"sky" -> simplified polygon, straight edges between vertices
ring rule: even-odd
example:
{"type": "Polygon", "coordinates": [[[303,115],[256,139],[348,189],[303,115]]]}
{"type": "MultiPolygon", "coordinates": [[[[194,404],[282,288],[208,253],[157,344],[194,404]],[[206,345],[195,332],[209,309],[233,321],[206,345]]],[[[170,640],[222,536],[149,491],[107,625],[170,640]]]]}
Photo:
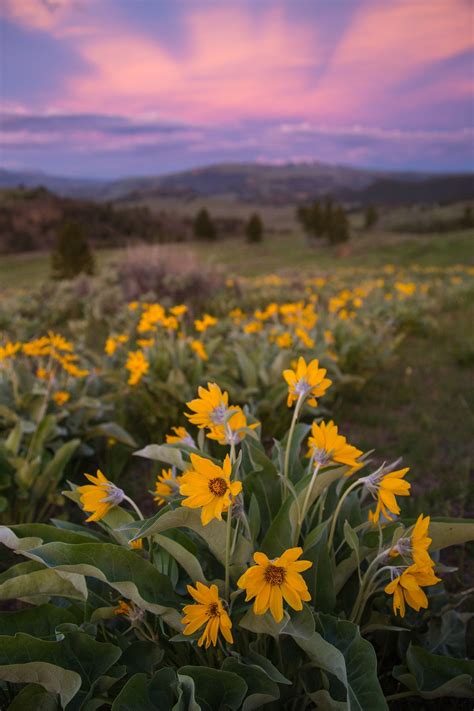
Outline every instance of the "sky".
{"type": "Polygon", "coordinates": [[[473,169],[474,0],[0,0],[0,163],[9,170],[39,170],[62,175],[109,178],[131,175],[156,175],[219,162],[256,162],[273,164],[314,161],[398,170],[464,171],[473,169]]]}

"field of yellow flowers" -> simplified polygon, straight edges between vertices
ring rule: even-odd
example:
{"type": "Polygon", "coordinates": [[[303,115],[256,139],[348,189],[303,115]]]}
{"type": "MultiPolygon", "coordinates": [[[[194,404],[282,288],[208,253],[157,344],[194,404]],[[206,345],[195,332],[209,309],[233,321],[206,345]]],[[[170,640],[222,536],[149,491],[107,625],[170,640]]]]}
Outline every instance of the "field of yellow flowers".
{"type": "Polygon", "coordinates": [[[397,269],[389,264],[381,270],[341,270],[330,276],[228,278],[197,313],[193,297],[180,303],[145,296],[132,302],[87,299],[77,303],[67,291],[36,299],[22,293],[5,299],[0,309],[0,539],[2,546],[0,581],[0,707],[14,711],[37,708],[137,710],[236,709],[362,709],[464,707],[474,695],[474,663],[468,660],[467,634],[471,617],[469,591],[447,587],[443,579],[454,569],[442,551],[474,540],[474,522],[462,519],[436,519],[426,510],[407,520],[399,505],[411,495],[411,472],[399,460],[376,463],[373,454],[349,442],[331,412],[347,385],[360,388],[387,363],[407,333],[434,320],[440,301],[465,299],[474,293],[474,269],[467,267],[397,269]]]}

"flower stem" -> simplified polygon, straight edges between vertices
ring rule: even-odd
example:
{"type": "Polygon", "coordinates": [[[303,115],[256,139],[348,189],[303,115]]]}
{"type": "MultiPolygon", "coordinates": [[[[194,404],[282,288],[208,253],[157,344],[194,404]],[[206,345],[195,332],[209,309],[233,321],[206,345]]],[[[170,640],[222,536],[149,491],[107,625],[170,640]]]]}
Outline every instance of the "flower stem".
{"type": "Polygon", "coordinates": [[[227,513],[226,530],[226,537],[225,560],[225,598],[229,601],[230,593],[230,555],[231,551],[232,515],[232,502],[230,502],[227,513]]]}
{"type": "Polygon", "coordinates": [[[328,548],[331,549],[332,544],[334,536],[337,520],[343,504],[348,495],[358,486],[364,482],[360,479],[352,483],[342,495],[332,517],[332,522],[330,531],[328,539],[328,548]]]}
{"type": "Polygon", "coordinates": [[[304,400],[304,395],[300,394],[298,397],[292,419],[288,435],[287,444],[285,452],[284,467],[284,481],[286,482],[289,477],[289,463],[291,446],[295,428],[297,422],[300,409],[304,400]]]}
{"type": "Polygon", "coordinates": [[[123,500],[128,502],[130,504],[137,514],[140,520],[144,520],[144,518],[140,510],[133,500],[129,497],[126,495],[124,495],[123,500]]]}

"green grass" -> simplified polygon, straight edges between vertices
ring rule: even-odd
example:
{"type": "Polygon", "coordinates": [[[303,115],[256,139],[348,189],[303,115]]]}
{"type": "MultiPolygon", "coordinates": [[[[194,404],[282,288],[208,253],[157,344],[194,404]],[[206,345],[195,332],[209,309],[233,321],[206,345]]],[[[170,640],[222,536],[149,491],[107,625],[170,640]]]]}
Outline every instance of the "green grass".
{"type": "MultiPolygon", "coordinates": [[[[406,267],[414,263],[425,266],[446,266],[458,263],[474,263],[473,236],[468,230],[440,235],[404,235],[374,231],[368,234],[356,231],[350,243],[339,248],[331,248],[324,244],[309,245],[300,232],[296,231],[280,234],[271,232],[261,244],[249,244],[241,239],[222,240],[215,243],[195,243],[162,246],[163,252],[185,250],[195,254],[197,259],[229,273],[250,276],[288,270],[325,271],[342,267],[366,267],[375,268],[389,263],[406,267]]],[[[26,253],[17,255],[1,255],[0,260],[0,289],[26,288],[39,285],[43,281],[49,279],[50,269],[49,255],[45,253],[26,253]]],[[[109,250],[96,251],[98,270],[121,256],[125,250],[109,250]]]]}
{"type": "Polygon", "coordinates": [[[411,466],[410,479],[413,483],[413,497],[402,504],[410,513],[429,512],[439,515],[468,516],[473,514],[467,510],[467,502],[474,492],[471,477],[474,458],[472,435],[474,424],[474,340],[472,335],[473,309],[466,302],[452,305],[437,315],[432,327],[425,332],[408,334],[390,366],[374,376],[360,392],[347,391],[335,409],[335,418],[349,441],[364,450],[376,449],[374,456],[377,462],[392,461],[401,456],[405,466],[411,466]]]}

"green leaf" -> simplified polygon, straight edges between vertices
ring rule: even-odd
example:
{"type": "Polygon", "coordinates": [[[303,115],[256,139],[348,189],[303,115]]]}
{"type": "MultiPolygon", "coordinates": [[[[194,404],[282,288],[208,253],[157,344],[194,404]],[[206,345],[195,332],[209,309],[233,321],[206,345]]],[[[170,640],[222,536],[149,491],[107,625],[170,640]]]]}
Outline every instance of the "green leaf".
{"type": "Polygon", "coordinates": [[[136,447],[137,445],[134,439],[128,432],[115,422],[104,422],[86,431],[85,438],[89,439],[97,437],[104,437],[111,438],[120,443],[132,448],[136,447]]]}
{"type": "Polygon", "coordinates": [[[432,654],[419,646],[409,646],[405,658],[406,666],[396,666],[393,671],[393,676],[407,686],[411,691],[425,699],[448,698],[474,698],[474,661],[432,654]]]}
{"type": "Polygon", "coordinates": [[[148,690],[148,676],[144,673],[137,673],[129,679],[113,703],[111,711],[137,711],[138,708],[141,711],[156,711],[157,707],[151,701],[148,690]]]}
{"type": "Polygon", "coordinates": [[[12,550],[22,552],[38,546],[44,543],[53,542],[62,542],[72,544],[90,542],[90,537],[86,533],[82,534],[67,530],[59,529],[54,526],[46,524],[20,524],[8,527],[4,526],[0,526],[0,542],[12,550]]]}
{"type": "Polygon", "coordinates": [[[164,535],[155,534],[154,539],[162,549],[166,550],[184,569],[194,583],[198,581],[205,583],[207,582],[199,561],[193,554],[178,542],[164,535]]]}
{"type": "Polygon", "coordinates": [[[235,673],[243,679],[247,685],[248,689],[247,694],[242,706],[242,711],[252,711],[255,709],[259,709],[265,704],[279,699],[280,693],[278,685],[268,677],[268,676],[259,666],[252,664],[245,664],[232,657],[227,657],[222,666],[223,670],[235,673]]]}
{"type": "Polygon", "coordinates": [[[248,688],[246,682],[239,676],[232,672],[214,669],[202,666],[183,666],[178,671],[178,675],[180,679],[184,676],[188,676],[194,681],[195,687],[195,696],[198,703],[203,711],[214,711],[217,709],[229,708],[235,711],[240,708],[248,688]]]}
{"type": "Polygon", "coordinates": [[[115,589],[124,597],[134,602],[143,609],[160,614],[166,613],[166,607],[178,607],[181,601],[175,594],[167,577],[158,572],[154,566],[134,552],[117,545],[104,543],[89,543],[73,545],[62,543],[49,543],[29,551],[29,555],[45,563],[49,568],[94,578],[105,582],[115,589]]]}
{"type": "Polygon", "coordinates": [[[32,683],[22,688],[13,701],[8,707],[7,711],[24,711],[28,710],[41,711],[58,711],[59,707],[59,702],[57,694],[46,691],[42,686],[32,683]]]}
{"type": "Polygon", "coordinates": [[[63,707],[75,698],[68,711],[79,709],[96,682],[121,656],[121,650],[112,644],[98,642],[83,632],[71,632],[58,641],[49,641],[39,640],[29,635],[20,633],[12,637],[4,636],[0,637],[0,679],[16,683],[28,683],[32,681],[40,684],[48,691],[60,694],[63,707]]]}
{"type": "Polygon", "coordinates": [[[177,448],[170,445],[163,445],[151,444],[138,451],[134,452],[134,456],[139,456],[156,461],[174,466],[181,470],[185,470],[189,468],[189,463],[184,461],[180,449],[177,448]]]}
{"type": "Polygon", "coordinates": [[[34,561],[28,561],[13,566],[0,576],[0,600],[18,599],[34,603],[37,599],[41,603],[51,596],[58,596],[71,599],[86,600],[88,595],[86,582],[83,576],[73,573],[51,570],[34,561]]]}
{"type": "Polygon", "coordinates": [[[423,643],[423,647],[431,653],[461,658],[466,656],[466,627],[469,619],[474,613],[459,613],[455,610],[447,610],[439,617],[434,617],[429,620],[427,633],[422,636],[423,643]]]}
{"type": "MultiPolygon", "coordinates": [[[[200,511],[180,506],[181,507],[165,512],[145,521],[135,536],[135,539],[153,535],[175,528],[189,528],[199,535],[207,544],[209,548],[218,561],[224,564],[225,558],[225,537],[226,523],[215,519],[205,526],[201,524],[200,511]]],[[[251,543],[239,534],[233,557],[233,565],[230,570],[235,577],[240,573],[253,552],[251,543]]]]}
{"type": "Polygon", "coordinates": [[[431,520],[429,528],[429,536],[433,539],[429,550],[436,551],[454,545],[459,545],[474,540],[474,521],[459,519],[447,520],[431,520]]]}
{"type": "Polygon", "coordinates": [[[34,497],[39,497],[44,495],[50,491],[55,491],[56,488],[64,473],[64,470],[80,443],[80,439],[73,439],[62,445],[55,453],[51,461],[46,466],[39,476],[35,480],[32,489],[34,497]]]}
{"type": "Polygon", "coordinates": [[[0,612],[0,635],[13,635],[19,632],[28,633],[38,638],[54,637],[56,627],[60,624],[65,623],[75,623],[75,616],[66,608],[60,607],[50,604],[45,604],[10,612],[0,612]]]}
{"type": "Polygon", "coordinates": [[[311,661],[315,662],[321,669],[335,676],[345,687],[347,691],[347,707],[349,711],[357,710],[386,711],[388,708],[377,677],[377,659],[372,645],[360,636],[359,628],[350,622],[337,619],[328,615],[319,614],[317,620],[320,633],[316,632],[308,639],[295,636],[295,641],[306,653],[311,661]]]}

